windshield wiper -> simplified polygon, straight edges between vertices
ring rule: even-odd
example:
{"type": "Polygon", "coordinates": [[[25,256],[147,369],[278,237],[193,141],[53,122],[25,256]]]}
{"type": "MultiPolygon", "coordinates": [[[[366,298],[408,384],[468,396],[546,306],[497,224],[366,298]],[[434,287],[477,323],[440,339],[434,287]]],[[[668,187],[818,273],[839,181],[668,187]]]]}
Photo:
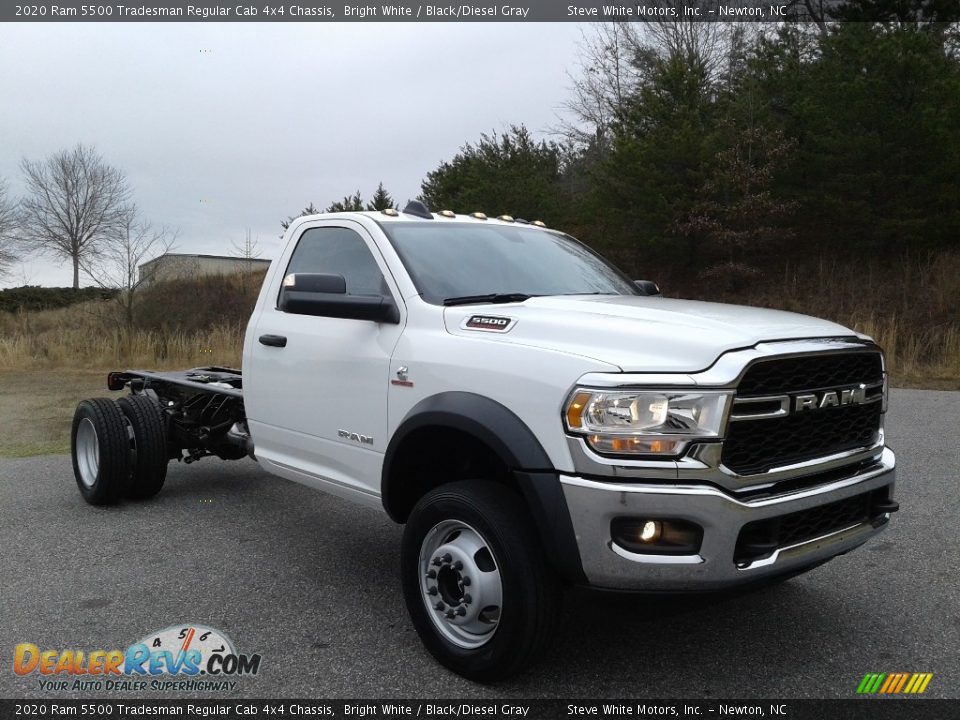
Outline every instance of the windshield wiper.
{"type": "Polygon", "coordinates": [[[450,306],[483,303],[498,303],[521,302],[535,296],[530,294],[520,293],[492,293],[490,294],[454,297],[446,298],[442,301],[445,306],[450,306]]]}

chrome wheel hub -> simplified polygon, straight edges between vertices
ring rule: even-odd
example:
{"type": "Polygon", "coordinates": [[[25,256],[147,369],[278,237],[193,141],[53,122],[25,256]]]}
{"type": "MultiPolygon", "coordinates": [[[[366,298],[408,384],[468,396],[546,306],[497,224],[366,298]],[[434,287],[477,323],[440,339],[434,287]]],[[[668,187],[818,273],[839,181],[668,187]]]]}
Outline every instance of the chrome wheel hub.
{"type": "Polygon", "coordinates": [[[488,642],[495,632],[500,618],[502,598],[502,585],[499,567],[488,543],[478,531],[461,521],[447,520],[438,524],[428,532],[422,544],[419,561],[421,591],[429,616],[442,635],[457,646],[468,649],[480,647],[488,642]]]}
{"type": "Polygon", "coordinates": [[[84,417],[79,423],[76,436],[76,458],[81,480],[86,487],[92,487],[96,481],[99,471],[99,446],[97,433],[92,421],[84,417]]]}

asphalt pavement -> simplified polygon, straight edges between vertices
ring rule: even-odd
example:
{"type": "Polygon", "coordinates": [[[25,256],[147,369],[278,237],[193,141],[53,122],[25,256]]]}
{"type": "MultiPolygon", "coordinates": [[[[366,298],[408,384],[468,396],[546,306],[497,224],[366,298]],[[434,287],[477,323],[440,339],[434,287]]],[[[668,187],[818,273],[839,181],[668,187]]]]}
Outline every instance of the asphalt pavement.
{"type": "MultiPolygon", "coordinates": [[[[860,549],[779,586],[748,594],[720,597],[656,598],[577,591],[567,592],[563,624],[553,651],[544,662],[515,679],[490,687],[469,682],[440,667],[423,649],[405,613],[397,573],[401,529],[383,515],[265,474],[254,461],[224,462],[209,458],[191,466],[172,464],[164,490],[152,501],[99,508],[86,505],[77,492],[68,455],[0,460],[0,697],[90,697],[85,692],[43,692],[35,674],[19,678],[11,670],[14,646],[28,641],[44,649],[122,649],[153,631],[180,623],[202,623],[225,631],[240,652],[262,654],[259,675],[238,680],[231,697],[484,698],[630,697],[635,698],[850,698],[866,672],[933,672],[925,697],[960,697],[960,392],[893,390],[887,424],[888,441],[898,453],[900,510],[886,533],[860,549]]],[[[146,693],[142,697],[224,697],[216,692],[146,693]]],[[[127,693],[97,692],[95,697],[133,697],[127,693]]]]}

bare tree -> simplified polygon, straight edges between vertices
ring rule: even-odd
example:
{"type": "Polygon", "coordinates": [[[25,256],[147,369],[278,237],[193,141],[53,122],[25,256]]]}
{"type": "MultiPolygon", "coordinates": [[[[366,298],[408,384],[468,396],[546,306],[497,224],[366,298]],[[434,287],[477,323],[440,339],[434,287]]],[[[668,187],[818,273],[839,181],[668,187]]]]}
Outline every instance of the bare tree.
{"type": "MultiPolygon", "coordinates": [[[[700,92],[709,93],[727,69],[734,35],[742,23],[705,22],[689,20],[650,20],[642,23],[624,22],[601,23],[584,35],[579,47],[579,63],[577,73],[571,76],[572,96],[564,105],[567,117],[561,121],[559,132],[576,144],[593,145],[602,150],[606,143],[610,126],[623,119],[632,102],[656,77],[659,67],[668,59],[681,58],[687,67],[699,69],[705,85],[700,92]]],[[[681,18],[685,6],[697,4],[710,7],[710,0],[694,3],[690,0],[663,0],[661,5],[675,8],[681,18]]]]}
{"type": "Polygon", "coordinates": [[[90,264],[100,252],[104,241],[122,231],[126,221],[130,192],[125,176],[121,171],[107,164],[95,148],[79,144],[73,148],[59,151],[43,161],[23,160],[21,165],[26,186],[26,196],[21,200],[22,222],[19,235],[23,246],[71,260],[73,267],[73,287],[78,289],[81,264],[90,264]]]}
{"type": "MultiPolygon", "coordinates": [[[[738,29],[742,30],[743,23],[683,21],[657,21],[650,23],[645,45],[648,54],[661,58],[668,57],[679,57],[692,67],[698,67],[708,83],[716,83],[726,68],[731,34],[738,29]]],[[[680,13],[685,5],[699,5],[705,7],[712,7],[716,4],[706,0],[694,4],[687,0],[677,0],[667,3],[676,7],[680,13]]]]}
{"type": "Polygon", "coordinates": [[[242,258],[245,262],[244,272],[249,273],[253,271],[254,267],[253,260],[260,258],[261,252],[258,240],[252,239],[250,228],[246,228],[245,237],[243,243],[233,241],[231,245],[236,252],[238,257],[242,258]]]}
{"type": "Polygon", "coordinates": [[[127,330],[133,330],[135,323],[135,304],[138,291],[153,279],[150,272],[140,272],[141,266],[149,260],[169,252],[173,249],[179,231],[164,226],[154,227],[150,222],[140,218],[136,206],[130,205],[125,208],[119,224],[109,235],[100,241],[95,258],[84,258],[81,262],[82,269],[100,287],[119,290],[114,299],[119,305],[122,311],[123,322],[127,330]]]}
{"type": "Polygon", "coordinates": [[[834,0],[789,0],[785,4],[789,18],[800,23],[814,23],[820,35],[826,35],[829,31],[828,22],[831,12],[838,3],[834,0]]]}
{"type": "Polygon", "coordinates": [[[639,79],[631,59],[632,50],[638,43],[638,29],[630,23],[605,23],[589,33],[584,32],[579,46],[579,59],[577,75],[570,74],[572,96],[563,106],[571,118],[562,120],[560,132],[573,142],[580,144],[595,144],[602,149],[605,145],[607,129],[616,118],[622,115],[627,99],[637,89],[639,79]]]}
{"type": "Polygon", "coordinates": [[[233,248],[244,261],[244,267],[240,275],[241,292],[246,295],[249,280],[251,275],[255,270],[253,260],[259,258],[261,251],[257,240],[252,239],[251,232],[247,227],[244,242],[240,243],[235,242],[231,243],[233,248]]]}
{"type": "Polygon", "coordinates": [[[17,259],[16,255],[13,250],[14,234],[18,225],[17,208],[15,204],[8,194],[7,187],[4,181],[0,180],[0,279],[8,274],[12,265],[17,259]]]}

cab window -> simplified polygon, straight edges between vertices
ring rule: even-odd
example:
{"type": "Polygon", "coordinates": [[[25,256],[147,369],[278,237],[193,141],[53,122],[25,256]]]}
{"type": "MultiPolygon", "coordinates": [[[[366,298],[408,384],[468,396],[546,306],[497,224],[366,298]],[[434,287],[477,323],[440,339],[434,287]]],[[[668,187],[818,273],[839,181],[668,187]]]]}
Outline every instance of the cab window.
{"type": "Polygon", "coordinates": [[[379,267],[362,237],[353,230],[339,227],[308,228],[301,236],[287,267],[285,275],[293,273],[322,273],[343,275],[346,283],[346,292],[350,295],[388,295],[389,291],[379,267]]]}

